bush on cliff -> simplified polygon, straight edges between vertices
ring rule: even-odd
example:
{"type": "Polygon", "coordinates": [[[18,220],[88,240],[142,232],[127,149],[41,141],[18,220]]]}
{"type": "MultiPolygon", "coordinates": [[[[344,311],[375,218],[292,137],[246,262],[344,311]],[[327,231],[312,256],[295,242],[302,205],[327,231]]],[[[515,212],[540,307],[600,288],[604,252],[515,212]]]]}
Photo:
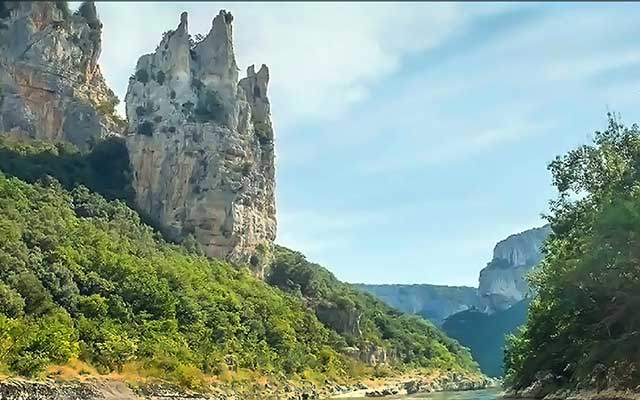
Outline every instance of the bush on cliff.
{"type": "Polygon", "coordinates": [[[549,167],[560,196],[552,203],[549,218],[553,231],[546,245],[544,261],[531,279],[537,294],[530,307],[528,321],[521,333],[511,338],[505,357],[505,364],[509,384],[516,389],[526,388],[543,376],[549,377],[553,386],[573,389],[634,388],[640,383],[640,317],[637,311],[640,305],[640,130],[637,125],[625,127],[610,116],[608,130],[596,132],[593,144],[582,146],[553,161],[549,167]]]}

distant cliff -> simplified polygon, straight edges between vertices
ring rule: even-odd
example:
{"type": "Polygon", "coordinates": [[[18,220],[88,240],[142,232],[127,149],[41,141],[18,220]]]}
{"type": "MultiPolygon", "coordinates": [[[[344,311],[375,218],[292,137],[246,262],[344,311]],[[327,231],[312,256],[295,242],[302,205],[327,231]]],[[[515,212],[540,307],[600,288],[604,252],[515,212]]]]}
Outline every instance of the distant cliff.
{"type": "Polygon", "coordinates": [[[540,262],[542,256],[541,249],[542,244],[550,232],[549,224],[545,226],[528,230],[512,235],[496,244],[493,253],[493,259],[480,272],[478,293],[482,300],[484,310],[490,313],[500,310],[505,310],[529,295],[529,289],[524,275],[540,262]]]}
{"type": "Polygon", "coordinates": [[[354,284],[356,288],[374,295],[388,304],[403,312],[420,315],[438,325],[451,315],[466,310],[481,307],[481,302],[476,288],[460,286],[462,287],[421,284],[408,285],[394,284],[373,285],[369,284],[354,284]]]}
{"type": "Polygon", "coordinates": [[[117,97],[106,85],[97,62],[101,49],[101,37],[102,23],[98,20],[94,3],[85,2],[74,15],[69,12],[66,2],[4,2],[0,3],[0,132],[12,132],[35,138],[56,141],[68,141],[83,149],[89,148],[101,138],[123,130],[123,122],[112,113],[118,101],[117,97]]]}
{"type": "Polygon", "coordinates": [[[493,259],[480,271],[479,288],[446,286],[423,284],[404,285],[400,284],[353,284],[359,289],[372,294],[401,311],[420,315],[439,325],[450,316],[466,310],[478,310],[485,313],[491,313],[501,310],[505,310],[527,297],[530,292],[524,276],[541,260],[541,246],[550,231],[549,225],[512,235],[496,244],[493,254],[493,259]]]}
{"type": "Polygon", "coordinates": [[[526,274],[541,261],[541,246],[550,232],[549,224],[509,236],[495,245],[492,260],[480,271],[479,288],[438,286],[425,284],[407,285],[378,285],[354,284],[358,289],[372,294],[400,311],[420,315],[439,325],[447,335],[458,340],[461,344],[469,348],[484,373],[494,376],[502,375],[502,363],[505,335],[511,333],[525,321],[530,290],[526,281],[526,274]]]}

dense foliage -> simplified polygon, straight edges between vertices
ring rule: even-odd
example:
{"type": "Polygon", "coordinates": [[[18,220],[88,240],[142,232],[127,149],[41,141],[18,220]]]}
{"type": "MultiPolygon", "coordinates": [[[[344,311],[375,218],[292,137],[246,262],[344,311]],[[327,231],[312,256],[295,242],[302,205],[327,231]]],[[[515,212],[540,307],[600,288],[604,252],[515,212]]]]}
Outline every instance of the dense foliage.
{"type": "Polygon", "coordinates": [[[293,375],[309,371],[330,376],[343,374],[343,358],[333,349],[332,334],[294,298],[251,277],[247,269],[240,269],[190,253],[182,247],[166,243],[148,227],[142,224],[137,214],[120,201],[110,202],[80,186],[67,193],[56,180],[34,185],[0,175],[0,368],[26,375],[35,375],[51,363],[63,363],[76,356],[103,371],[117,370],[127,363],[137,363],[145,370],[189,384],[202,373],[218,374],[225,371],[242,368],[293,375]]]}
{"type": "Polygon", "coordinates": [[[498,311],[492,314],[488,314],[475,310],[468,310],[457,313],[446,319],[442,328],[447,335],[457,340],[463,345],[469,348],[473,357],[478,363],[481,369],[485,374],[495,377],[503,376],[503,352],[506,336],[515,332],[525,321],[529,300],[524,300],[515,304],[506,310],[498,311]]]}
{"type": "Polygon", "coordinates": [[[321,379],[371,373],[363,362],[373,353],[379,362],[383,348],[393,361],[384,371],[414,366],[454,369],[475,369],[475,365],[466,351],[426,321],[401,314],[336,279],[325,269],[307,262],[301,254],[278,247],[269,285],[252,277],[246,269],[202,257],[188,240],[180,246],[167,243],[158,232],[141,222],[141,217],[127,206],[132,200],[127,152],[122,142],[115,138],[96,144],[91,152],[81,153],[69,144],[58,144],[0,135],[0,249],[0,371],[36,376],[50,364],[62,364],[77,358],[102,372],[129,368],[146,375],[157,376],[191,386],[202,384],[210,375],[225,375],[246,369],[272,375],[321,379]]]}
{"type": "Polygon", "coordinates": [[[54,143],[29,139],[20,136],[0,135],[0,168],[5,174],[18,177],[22,180],[32,183],[47,175],[55,178],[68,190],[80,184],[110,200],[117,199],[125,200],[130,205],[133,199],[133,190],[130,184],[130,173],[128,153],[125,145],[122,139],[114,137],[101,141],[94,146],[90,152],[82,153],[73,145],[65,142],[54,143]]]}
{"type": "Polygon", "coordinates": [[[526,387],[544,376],[551,377],[552,386],[572,388],[632,388],[640,384],[640,315],[637,311],[640,307],[640,131],[636,125],[625,127],[610,116],[608,130],[596,132],[593,144],[582,146],[555,160],[549,167],[560,196],[551,203],[550,221],[553,231],[546,245],[544,261],[531,280],[538,294],[530,307],[528,321],[522,332],[511,340],[505,358],[509,382],[516,388],[526,387]]]}
{"type": "Polygon", "coordinates": [[[466,349],[446,336],[431,323],[417,316],[404,314],[388,306],[368,293],[361,292],[350,285],[339,281],[327,269],[308,261],[301,253],[277,246],[275,254],[275,261],[268,276],[267,281],[305,301],[315,312],[319,320],[339,334],[345,345],[361,349],[384,348],[389,356],[391,363],[414,367],[431,367],[447,369],[461,368],[476,369],[475,365],[466,349]]]}

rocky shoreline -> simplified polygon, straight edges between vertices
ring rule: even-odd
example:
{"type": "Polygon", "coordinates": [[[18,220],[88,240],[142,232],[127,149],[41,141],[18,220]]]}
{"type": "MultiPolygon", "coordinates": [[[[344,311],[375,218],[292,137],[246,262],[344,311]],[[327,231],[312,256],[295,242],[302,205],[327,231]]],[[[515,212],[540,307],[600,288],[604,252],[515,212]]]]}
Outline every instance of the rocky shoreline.
{"type": "Polygon", "coordinates": [[[454,372],[435,376],[412,376],[401,378],[391,379],[387,382],[377,387],[370,387],[360,388],[357,390],[333,395],[332,398],[349,398],[360,397],[377,398],[390,396],[447,391],[456,391],[477,390],[491,387],[495,387],[499,385],[499,381],[482,375],[471,375],[454,372]]]}
{"type": "Polygon", "coordinates": [[[366,383],[362,382],[346,385],[339,384],[328,381],[323,385],[317,385],[309,381],[303,381],[298,383],[268,384],[254,384],[241,387],[229,384],[214,386],[206,393],[184,389],[172,384],[160,382],[136,385],[128,384],[121,380],[94,378],[79,380],[61,380],[49,379],[36,381],[17,378],[7,378],[0,380],[0,399],[5,400],[174,400],[248,400],[257,399],[296,400],[365,397],[380,397],[427,392],[481,389],[497,385],[497,381],[483,376],[473,376],[457,373],[450,373],[426,377],[417,375],[400,378],[392,378],[366,383]]]}
{"type": "Polygon", "coordinates": [[[513,399],[532,400],[536,399],[543,400],[640,400],[640,385],[633,390],[629,389],[625,390],[621,389],[607,388],[599,390],[591,389],[587,388],[573,389],[562,388],[557,378],[550,374],[541,374],[536,375],[536,379],[529,387],[518,389],[507,389],[504,395],[504,399],[513,399]]]}
{"type": "Polygon", "coordinates": [[[538,400],[640,400],[640,392],[629,390],[620,390],[607,389],[599,391],[591,390],[559,390],[536,397],[534,395],[520,391],[507,391],[504,396],[505,399],[538,400]]]}

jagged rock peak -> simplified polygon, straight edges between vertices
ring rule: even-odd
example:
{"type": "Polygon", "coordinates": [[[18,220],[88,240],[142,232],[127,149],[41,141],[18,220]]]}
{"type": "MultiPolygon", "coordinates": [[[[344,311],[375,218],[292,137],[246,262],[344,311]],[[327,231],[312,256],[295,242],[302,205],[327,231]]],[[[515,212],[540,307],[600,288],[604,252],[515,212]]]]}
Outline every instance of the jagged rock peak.
{"type": "Polygon", "coordinates": [[[94,2],[84,2],[76,12],[71,14],[65,1],[53,2],[0,2],[0,81],[3,91],[4,101],[0,102],[0,131],[10,131],[44,139],[69,141],[85,149],[101,137],[122,131],[119,121],[112,112],[119,99],[105,84],[97,62],[101,52],[101,25],[94,2]]]}
{"type": "Polygon", "coordinates": [[[275,176],[273,134],[267,90],[269,74],[265,65],[256,74],[251,67],[247,77],[238,82],[238,69],[233,51],[231,14],[223,10],[213,19],[211,31],[195,44],[189,39],[187,14],[183,12],[176,30],[166,32],[154,53],[143,55],[138,61],[135,72],[130,79],[126,99],[129,133],[127,140],[134,177],[137,206],[146,212],[175,240],[184,240],[191,235],[209,256],[250,264],[258,276],[263,276],[276,231],[274,187],[275,176]]]}
{"type": "Polygon", "coordinates": [[[237,82],[239,69],[236,62],[233,46],[232,24],[233,18],[231,14],[222,9],[219,14],[213,19],[211,30],[203,40],[196,44],[194,49],[200,76],[203,78],[214,76],[218,77],[222,80],[234,84],[226,89],[232,92],[235,91],[235,84],[237,82]]]}

